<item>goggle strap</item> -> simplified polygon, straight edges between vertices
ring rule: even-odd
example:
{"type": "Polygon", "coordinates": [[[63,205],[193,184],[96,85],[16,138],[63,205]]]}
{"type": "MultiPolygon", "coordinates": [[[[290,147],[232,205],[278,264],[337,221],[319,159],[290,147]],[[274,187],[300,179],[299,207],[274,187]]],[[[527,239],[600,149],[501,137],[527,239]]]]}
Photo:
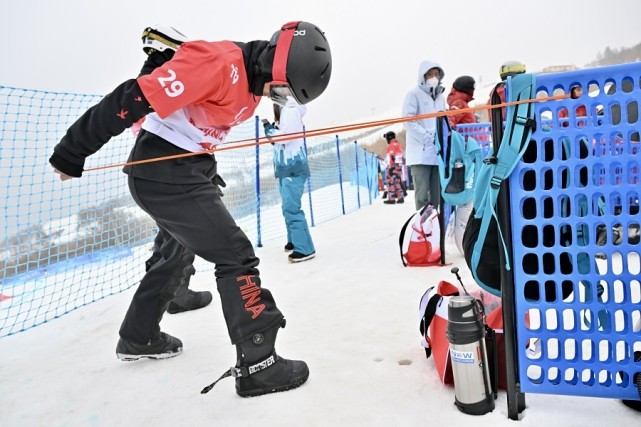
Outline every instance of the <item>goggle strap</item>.
{"type": "Polygon", "coordinates": [[[165,34],[162,33],[151,27],[148,27],[143,30],[142,37],[143,42],[145,42],[147,38],[154,40],[166,45],[172,49],[177,50],[179,46],[183,43],[183,41],[174,39],[165,34]]]}
{"type": "Polygon", "coordinates": [[[292,41],[297,27],[300,21],[293,21],[283,25],[279,34],[274,58],[274,62],[272,72],[272,76],[273,80],[287,82],[286,73],[287,60],[292,41]]]}

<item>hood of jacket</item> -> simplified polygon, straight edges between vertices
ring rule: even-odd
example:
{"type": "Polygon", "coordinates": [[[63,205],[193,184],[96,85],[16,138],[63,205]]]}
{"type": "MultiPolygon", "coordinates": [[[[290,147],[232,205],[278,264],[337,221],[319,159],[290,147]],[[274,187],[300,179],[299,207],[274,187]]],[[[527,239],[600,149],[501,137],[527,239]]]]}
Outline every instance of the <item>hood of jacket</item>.
{"type": "Polygon", "coordinates": [[[430,95],[434,99],[444,92],[444,87],[440,84],[444,77],[444,72],[441,66],[436,62],[428,60],[422,62],[419,66],[417,79],[418,87],[425,92],[430,95]],[[432,68],[438,68],[440,73],[439,81],[439,85],[435,88],[428,87],[425,83],[424,75],[432,68]]]}
{"type": "Polygon", "coordinates": [[[436,62],[427,60],[420,63],[418,71],[417,82],[419,86],[425,86],[424,76],[430,69],[434,68],[438,68],[440,72],[440,80],[444,79],[444,72],[441,66],[436,62]]]}

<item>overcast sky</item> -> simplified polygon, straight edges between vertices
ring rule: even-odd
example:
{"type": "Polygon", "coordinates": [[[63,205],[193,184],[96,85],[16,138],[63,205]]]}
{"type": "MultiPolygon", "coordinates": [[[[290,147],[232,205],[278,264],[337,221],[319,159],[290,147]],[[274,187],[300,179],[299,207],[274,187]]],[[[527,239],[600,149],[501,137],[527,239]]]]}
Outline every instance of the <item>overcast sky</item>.
{"type": "MultiPolygon", "coordinates": [[[[246,41],[269,38],[285,21],[306,20],[319,26],[327,35],[333,53],[333,74],[329,87],[319,99],[311,103],[306,121],[308,129],[353,123],[361,120],[399,117],[404,96],[415,84],[419,61],[430,59],[439,62],[446,71],[444,83],[448,90],[456,76],[471,75],[477,80],[477,93],[488,93],[482,87],[498,79],[498,67],[505,60],[522,60],[532,72],[550,65],[573,64],[582,68],[608,46],[614,48],[629,47],[641,42],[638,19],[641,14],[641,0],[540,0],[527,2],[515,0],[462,0],[454,1],[406,0],[352,1],[326,0],[313,2],[301,0],[260,1],[256,0],[218,1],[194,0],[168,1],[115,0],[107,1],[65,0],[0,0],[0,34],[3,46],[3,56],[0,68],[0,85],[69,92],[106,94],[122,81],[137,74],[144,58],[140,41],[141,32],[147,26],[161,23],[174,26],[193,39],[246,41]]],[[[272,105],[264,100],[258,112],[269,116],[272,105]]]]}

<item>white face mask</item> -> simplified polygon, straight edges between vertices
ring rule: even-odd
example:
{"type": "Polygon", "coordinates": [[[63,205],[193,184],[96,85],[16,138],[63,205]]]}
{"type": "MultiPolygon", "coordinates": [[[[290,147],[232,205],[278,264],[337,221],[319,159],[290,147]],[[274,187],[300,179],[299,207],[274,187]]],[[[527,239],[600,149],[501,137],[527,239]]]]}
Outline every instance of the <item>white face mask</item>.
{"type": "Polygon", "coordinates": [[[436,77],[429,77],[425,82],[425,84],[429,87],[434,88],[438,85],[439,81],[440,80],[436,77]]]}

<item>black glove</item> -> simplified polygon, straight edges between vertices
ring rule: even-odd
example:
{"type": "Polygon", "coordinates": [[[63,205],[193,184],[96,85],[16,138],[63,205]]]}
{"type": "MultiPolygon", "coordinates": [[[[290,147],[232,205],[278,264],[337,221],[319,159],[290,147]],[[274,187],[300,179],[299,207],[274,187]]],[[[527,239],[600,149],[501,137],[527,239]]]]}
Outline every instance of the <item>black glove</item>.
{"type": "Polygon", "coordinates": [[[219,174],[216,174],[212,179],[212,183],[221,187],[226,187],[226,183],[219,174]]]}
{"type": "Polygon", "coordinates": [[[222,192],[221,187],[226,187],[226,183],[219,174],[216,173],[212,179],[212,182],[216,188],[220,197],[224,196],[223,190],[222,192]]]}

